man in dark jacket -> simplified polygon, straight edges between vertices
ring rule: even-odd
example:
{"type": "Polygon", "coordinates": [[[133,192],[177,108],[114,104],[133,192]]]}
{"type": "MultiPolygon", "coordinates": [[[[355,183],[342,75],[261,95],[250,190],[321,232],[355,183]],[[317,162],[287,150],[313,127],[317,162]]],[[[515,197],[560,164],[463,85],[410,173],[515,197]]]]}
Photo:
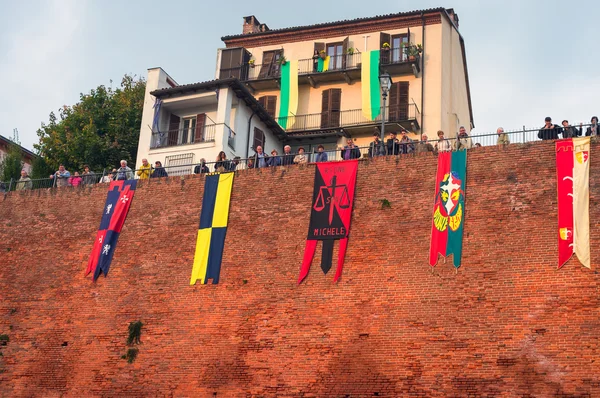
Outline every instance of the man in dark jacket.
{"type": "Polygon", "coordinates": [[[387,152],[388,155],[398,155],[399,153],[399,141],[397,138],[397,133],[395,132],[391,132],[389,137],[386,142],[387,152]]]}
{"type": "Polygon", "coordinates": [[[294,157],[295,155],[291,153],[291,148],[289,145],[285,145],[284,148],[284,153],[282,157],[282,166],[286,166],[294,164],[294,157]]]}
{"type": "Polygon", "coordinates": [[[580,124],[580,128],[578,130],[575,126],[570,126],[568,121],[563,119],[562,123],[563,129],[563,138],[572,138],[577,137],[582,135],[582,124],[580,124]]]}
{"type": "Polygon", "coordinates": [[[354,144],[352,139],[350,137],[347,141],[347,145],[341,150],[341,155],[343,160],[359,159],[361,156],[360,149],[354,144]]]}
{"type": "Polygon", "coordinates": [[[370,158],[380,156],[385,156],[385,148],[383,142],[380,140],[378,132],[374,132],[373,135],[373,140],[370,144],[368,152],[368,155],[370,158]]]}
{"type": "Polygon", "coordinates": [[[588,127],[586,131],[586,136],[600,136],[600,127],[598,123],[598,117],[594,115],[591,119],[591,126],[588,127]]]}
{"type": "Polygon", "coordinates": [[[156,161],[154,170],[151,175],[150,178],[155,178],[168,177],[168,173],[167,172],[160,161],[156,161]]]}
{"type": "Polygon", "coordinates": [[[209,169],[206,164],[206,162],[204,158],[201,158],[200,160],[200,164],[196,165],[194,168],[194,174],[200,174],[209,173],[209,169]]]}
{"type": "Polygon", "coordinates": [[[554,140],[558,139],[560,134],[562,134],[562,128],[555,124],[552,124],[552,119],[549,117],[545,117],[545,125],[539,130],[538,134],[538,138],[545,140],[554,140]]]}

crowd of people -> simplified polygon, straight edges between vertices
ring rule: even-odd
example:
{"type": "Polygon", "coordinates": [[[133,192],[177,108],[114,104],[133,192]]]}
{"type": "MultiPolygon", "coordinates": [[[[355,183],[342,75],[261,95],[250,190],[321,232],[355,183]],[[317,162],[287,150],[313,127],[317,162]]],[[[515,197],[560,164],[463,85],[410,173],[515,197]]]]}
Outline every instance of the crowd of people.
{"type": "MultiPolygon", "coordinates": [[[[371,158],[381,156],[417,153],[435,153],[479,147],[479,142],[474,145],[465,127],[461,126],[455,138],[447,138],[442,130],[437,131],[437,139],[432,141],[423,133],[417,141],[410,138],[406,130],[402,129],[399,138],[397,132],[390,132],[387,140],[383,142],[378,131],[374,132],[367,152],[363,154],[352,138],[348,138],[345,146],[336,148],[343,160],[359,159],[364,156],[371,158]]],[[[142,159],[142,164],[135,171],[130,168],[125,160],[120,160],[120,167],[112,169],[110,173],[100,176],[90,170],[89,165],[84,165],[82,173],[76,171],[72,174],[61,164],[56,172],[50,176],[54,186],[59,187],[71,186],[76,187],[121,180],[144,179],[168,177],[168,172],[159,160],[152,166],[147,159],[142,159]]],[[[292,153],[291,145],[285,145],[281,156],[275,148],[269,154],[265,153],[262,146],[256,146],[254,155],[246,160],[246,168],[262,168],[311,163],[310,156],[303,147],[298,148],[297,153],[292,153]]],[[[552,123],[551,117],[546,117],[544,126],[538,131],[538,138],[544,140],[578,137],[584,134],[583,123],[578,128],[569,124],[568,120],[563,120],[561,126],[552,123]]],[[[237,170],[242,160],[239,156],[229,159],[224,151],[220,151],[211,169],[203,157],[193,169],[194,174],[237,170]]],[[[33,190],[33,181],[26,170],[21,170],[21,176],[14,186],[16,190],[33,190]]],[[[585,136],[600,136],[600,127],[597,116],[593,116],[585,131],[585,136]]],[[[318,145],[317,151],[312,158],[312,162],[329,162],[329,156],[323,145],[318,145]]],[[[501,126],[497,130],[497,145],[506,145],[510,143],[509,136],[501,126]]]]}

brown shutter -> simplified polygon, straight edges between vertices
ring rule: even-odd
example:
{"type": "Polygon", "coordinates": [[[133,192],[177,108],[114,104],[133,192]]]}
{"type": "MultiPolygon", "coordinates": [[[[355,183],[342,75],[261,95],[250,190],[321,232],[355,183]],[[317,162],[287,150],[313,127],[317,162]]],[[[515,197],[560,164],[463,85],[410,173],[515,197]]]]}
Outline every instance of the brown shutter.
{"type": "Polygon", "coordinates": [[[347,52],[349,44],[349,37],[347,37],[343,40],[342,47],[342,52],[341,56],[342,64],[342,69],[346,69],[347,63],[347,56],[348,58],[347,52]]]}
{"type": "Polygon", "coordinates": [[[261,68],[259,74],[259,78],[266,78],[269,74],[270,69],[274,58],[275,53],[272,51],[266,51],[268,52],[263,52],[263,58],[261,68]]]}
{"type": "Polygon", "coordinates": [[[330,98],[330,114],[329,121],[330,127],[339,127],[340,121],[341,99],[341,89],[331,89],[330,98]]]}
{"type": "Polygon", "coordinates": [[[275,118],[276,109],[277,97],[278,96],[261,96],[263,97],[259,97],[258,101],[261,105],[271,117],[275,118]]]}
{"type": "Polygon", "coordinates": [[[321,128],[325,128],[329,127],[330,106],[330,90],[324,90],[322,93],[322,103],[321,124],[321,128]]]}
{"type": "Polygon", "coordinates": [[[408,109],[409,87],[409,82],[398,82],[393,84],[390,90],[389,97],[389,117],[388,115],[390,121],[402,121],[408,119],[408,109]]]}
{"type": "Polygon", "coordinates": [[[232,77],[241,78],[241,72],[243,61],[243,55],[245,50],[242,48],[234,48],[232,49],[223,49],[221,55],[221,59],[220,78],[225,78],[232,77]]]}
{"type": "Polygon", "coordinates": [[[203,142],[204,140],[204,128],[206,120],[206,114],[202,113],[203,114],[198,114],[196,118],[196,125],[194,138],[193,142],[203,142]]]}
{"type": "Polygon", "coordinates": [[[171,114],[170,117],[169,126],[168,137],[168,141],[167,146],[177,145],[178,138],[179,132],[180,119],[177,115],[171,114]]]}
{"type": "Polygon", "coordinates": [[[409,93],[409,82],[402,81],[396,84],[399,84],[399,97],[398,102],[399,116],[400,120],[408,120],[408,115],[409,93]]]}
{"type": "Polygon", "coordinates": [[[253,146],[252,148],[255,152],[258,145],[259,146],[263,147],[263,151],[264,149],[264,145],[265,139],[264,132],[258,128],[255,127],[254,132],[253,146]]]}
{"type": "Polygon", "coordinates": [[[389,64],[390,62],[390,56],[391,50],[387,51],[383,51],[383,44],[387,42],[390,46],[391,49],[391,35],[387,33],[381,32],[380,35],[380,58],[381,64],[389,64]]]}

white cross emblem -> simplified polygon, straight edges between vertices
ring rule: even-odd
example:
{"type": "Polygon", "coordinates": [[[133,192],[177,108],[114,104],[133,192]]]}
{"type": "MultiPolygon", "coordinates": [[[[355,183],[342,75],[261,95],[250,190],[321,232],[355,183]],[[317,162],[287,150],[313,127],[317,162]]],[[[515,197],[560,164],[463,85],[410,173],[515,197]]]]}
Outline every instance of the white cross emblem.
{"type": "Polygon", "coordinates": [[[111,247],[110,245],[105,245],[103,249],[103,252],[101,252],[105,255],[108,255],[109,251],[111,247]]]}
{"type": "Polygon", "coordinates": [[[121,200],[124,205],[129,199],[127,196],[128,195],[123,196],[120,200],[121,200]]]}
{"type": "Polygon", "coordinates": [[[106,214],[108,215],[110,212],[113,205],[111,204],[109,204],[106,209],[106,214]]]}

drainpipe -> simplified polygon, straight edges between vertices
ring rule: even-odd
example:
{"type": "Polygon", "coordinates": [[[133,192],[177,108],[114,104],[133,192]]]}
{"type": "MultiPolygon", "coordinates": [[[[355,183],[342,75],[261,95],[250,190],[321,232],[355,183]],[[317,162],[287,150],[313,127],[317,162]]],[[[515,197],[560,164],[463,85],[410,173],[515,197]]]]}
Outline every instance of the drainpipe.
{"type": "Polygon", "coordinates": [[[247,134],[248,140],[246,144],[245,154],[245,158],[247,159],[249,155],[249,145],[251,141],[250,138],[251,127],[251,123],[253,118],[256,114],[256,111],[253,110],[252,114],[250,117],[248,121],[248,125],[247,134]]]}
{"type": "Polygon", "coordinates": [[[424,88],[425,66],[425,56],[426,52],[425,41],[425,21],[424,14],[425,13],[421,12],[422,24],[422,41],[423,53],[421,71],[421,76],[422,80],[421,85],[421,136],[424,132],[424,88]]]}

